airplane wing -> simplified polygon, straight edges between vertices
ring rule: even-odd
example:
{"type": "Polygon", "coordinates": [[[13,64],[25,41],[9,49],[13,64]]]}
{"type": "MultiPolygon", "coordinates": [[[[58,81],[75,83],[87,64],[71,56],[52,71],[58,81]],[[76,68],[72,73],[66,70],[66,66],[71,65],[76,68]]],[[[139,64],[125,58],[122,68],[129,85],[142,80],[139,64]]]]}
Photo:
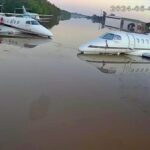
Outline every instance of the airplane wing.
{"type": "MultiPolygon", "coordinates": [[[[25,14],[13,13],[4,13],[5,15],[10,16],[24,16],[25,14]]],[[[53,17],[53,15],[47,15],[37,14],[38,15],[40,16],[38,17],[47,18],[53,17]]],[[[30,15],[28,16],[32,15],[30,16],[35,15],[35,14],[26,14],[28,15],[30,15]]]]}
{"type": "Polygon", "coordinates": [[[39,14],[40,17],[53,17],[53,15],[47,15],[39,14]]]}
{"type": "Polygon", "coordinates": [[[13,13],[5,13],[6,16],[23,16],[23,14],[13,13]]]}
{"type": "Polygon", "coordinates": [[[52,19],[53,15],[43,15],[39,14],[40,20],[38,21],[43,22],[48,22],[52,19]]]}
{"type": "Polygon", "coordinates": [[[45,15],[39,14],[41,15],[32,13],[30,14],[26,14],[12,13],[3,13],[7,16],[14,16],[19,17],[30,16],[32,18],[37,20],[41,22],[48,22],[52,19],[53,15],[45,15]],[[34,16],[37,15],[36,17],[34,16]]]}

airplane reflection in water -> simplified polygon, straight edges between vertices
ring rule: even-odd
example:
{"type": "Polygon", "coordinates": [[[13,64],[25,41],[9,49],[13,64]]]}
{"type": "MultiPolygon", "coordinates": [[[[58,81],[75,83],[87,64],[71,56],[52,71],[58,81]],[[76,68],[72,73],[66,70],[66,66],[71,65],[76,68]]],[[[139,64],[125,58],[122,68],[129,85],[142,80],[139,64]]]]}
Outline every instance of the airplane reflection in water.
{"type": "Polygon", "coordinates": [[[0,44],[5,44],[15,46],[22,48],[24,47],[25,48],[34,48],[39,45],[47,43],[51,41],[50,39],[38,38],[32,38],[34,37],[30,38],[29,37],[27,38],[0,38],[0,44]]]}
{"type": "Polygon", "coordinates": [[[139,73],[150,73],[150,61],[146,59],[140,58],[142,57],[133,56],[119,55],[121,56],[115,55],[90,55],[78,54],[78,58],[81,60],[85,61],[97,68],[97,69],[103,73],[108,74],[122,74],[139,73]]]}

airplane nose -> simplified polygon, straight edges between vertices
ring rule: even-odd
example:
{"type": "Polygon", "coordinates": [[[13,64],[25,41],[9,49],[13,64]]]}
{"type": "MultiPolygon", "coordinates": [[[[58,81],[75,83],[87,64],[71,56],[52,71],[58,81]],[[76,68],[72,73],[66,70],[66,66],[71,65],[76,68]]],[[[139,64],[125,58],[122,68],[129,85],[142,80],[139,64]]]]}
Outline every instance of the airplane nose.
{"type": "Polygon", "coordinates": [[[49,38],[53,37],[53,33],[49,31],[48,35],[48,39],[49,38]]]}
{"type": "Polygon", "coordinates": [[[46,29],[44,31],[43,29],[43,33],[45,36],[49,36],[47,37],[49,38],[53,37],[53,34],[50,30],[46,29]]]}
{"type": "Polygon", "coordinates": [[[79,51],[82,53],[84,53],[87,49],[87,45],[82,45],[79,47],[79,51]]]}
{"type": "Polygon", "coordinates": [[[42,35],[42,36],[50,38],[54,36],[53,35],[51,31],[46,28],[42,26],[38,27],[40,28],[40,30],[38,29],[40,35],[42,35]]]}

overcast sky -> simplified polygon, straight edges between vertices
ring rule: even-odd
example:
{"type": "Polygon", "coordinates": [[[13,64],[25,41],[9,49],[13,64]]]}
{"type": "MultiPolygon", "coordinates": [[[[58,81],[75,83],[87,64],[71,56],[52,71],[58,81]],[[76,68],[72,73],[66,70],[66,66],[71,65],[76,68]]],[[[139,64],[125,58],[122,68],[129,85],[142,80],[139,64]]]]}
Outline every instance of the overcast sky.
{"type": "MultiPolygon", "coordinates": [[[[128,6],[130,5],[132,7],[139,6],[143,6],[144,4],[145,8],[146,8],[150,7],[150,0],[106,0],[108,1],[104,0],[49,0],[50,2],[55,4],[57,6],[61,8],[72,12],[76,12],[85,14],[90,15],[95,14],[99,15],[101,10],[104,10],[110,13],[110,8],[112,5],[117,6],[117,5],[121,6],[123,5],[128,6]]],[[[118,15],[124,15],[126,17],[130,16],[130,17],[139,19],[143,19],[145,21],[149,21],[150,23],[150,11],[146,10],[143,12],[138,12],[134,11],[123,13],[123,12],[118,13],[118,15]]]]}

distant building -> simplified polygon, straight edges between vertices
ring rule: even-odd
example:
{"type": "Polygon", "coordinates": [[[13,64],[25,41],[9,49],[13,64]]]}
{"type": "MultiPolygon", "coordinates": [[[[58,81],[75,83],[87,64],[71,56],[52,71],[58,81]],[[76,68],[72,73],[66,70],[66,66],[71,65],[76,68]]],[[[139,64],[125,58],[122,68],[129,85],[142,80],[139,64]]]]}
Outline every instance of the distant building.
{"type": "Polygon", "coordinates": [[[120,17],[114,16],[106,16],[105,21],[105,26],[114,28],[119,29],[125,31],[139,33],[144,33],[148,32],[148,29],[145,22],[139,20],[127,18],[120,17]]]}

